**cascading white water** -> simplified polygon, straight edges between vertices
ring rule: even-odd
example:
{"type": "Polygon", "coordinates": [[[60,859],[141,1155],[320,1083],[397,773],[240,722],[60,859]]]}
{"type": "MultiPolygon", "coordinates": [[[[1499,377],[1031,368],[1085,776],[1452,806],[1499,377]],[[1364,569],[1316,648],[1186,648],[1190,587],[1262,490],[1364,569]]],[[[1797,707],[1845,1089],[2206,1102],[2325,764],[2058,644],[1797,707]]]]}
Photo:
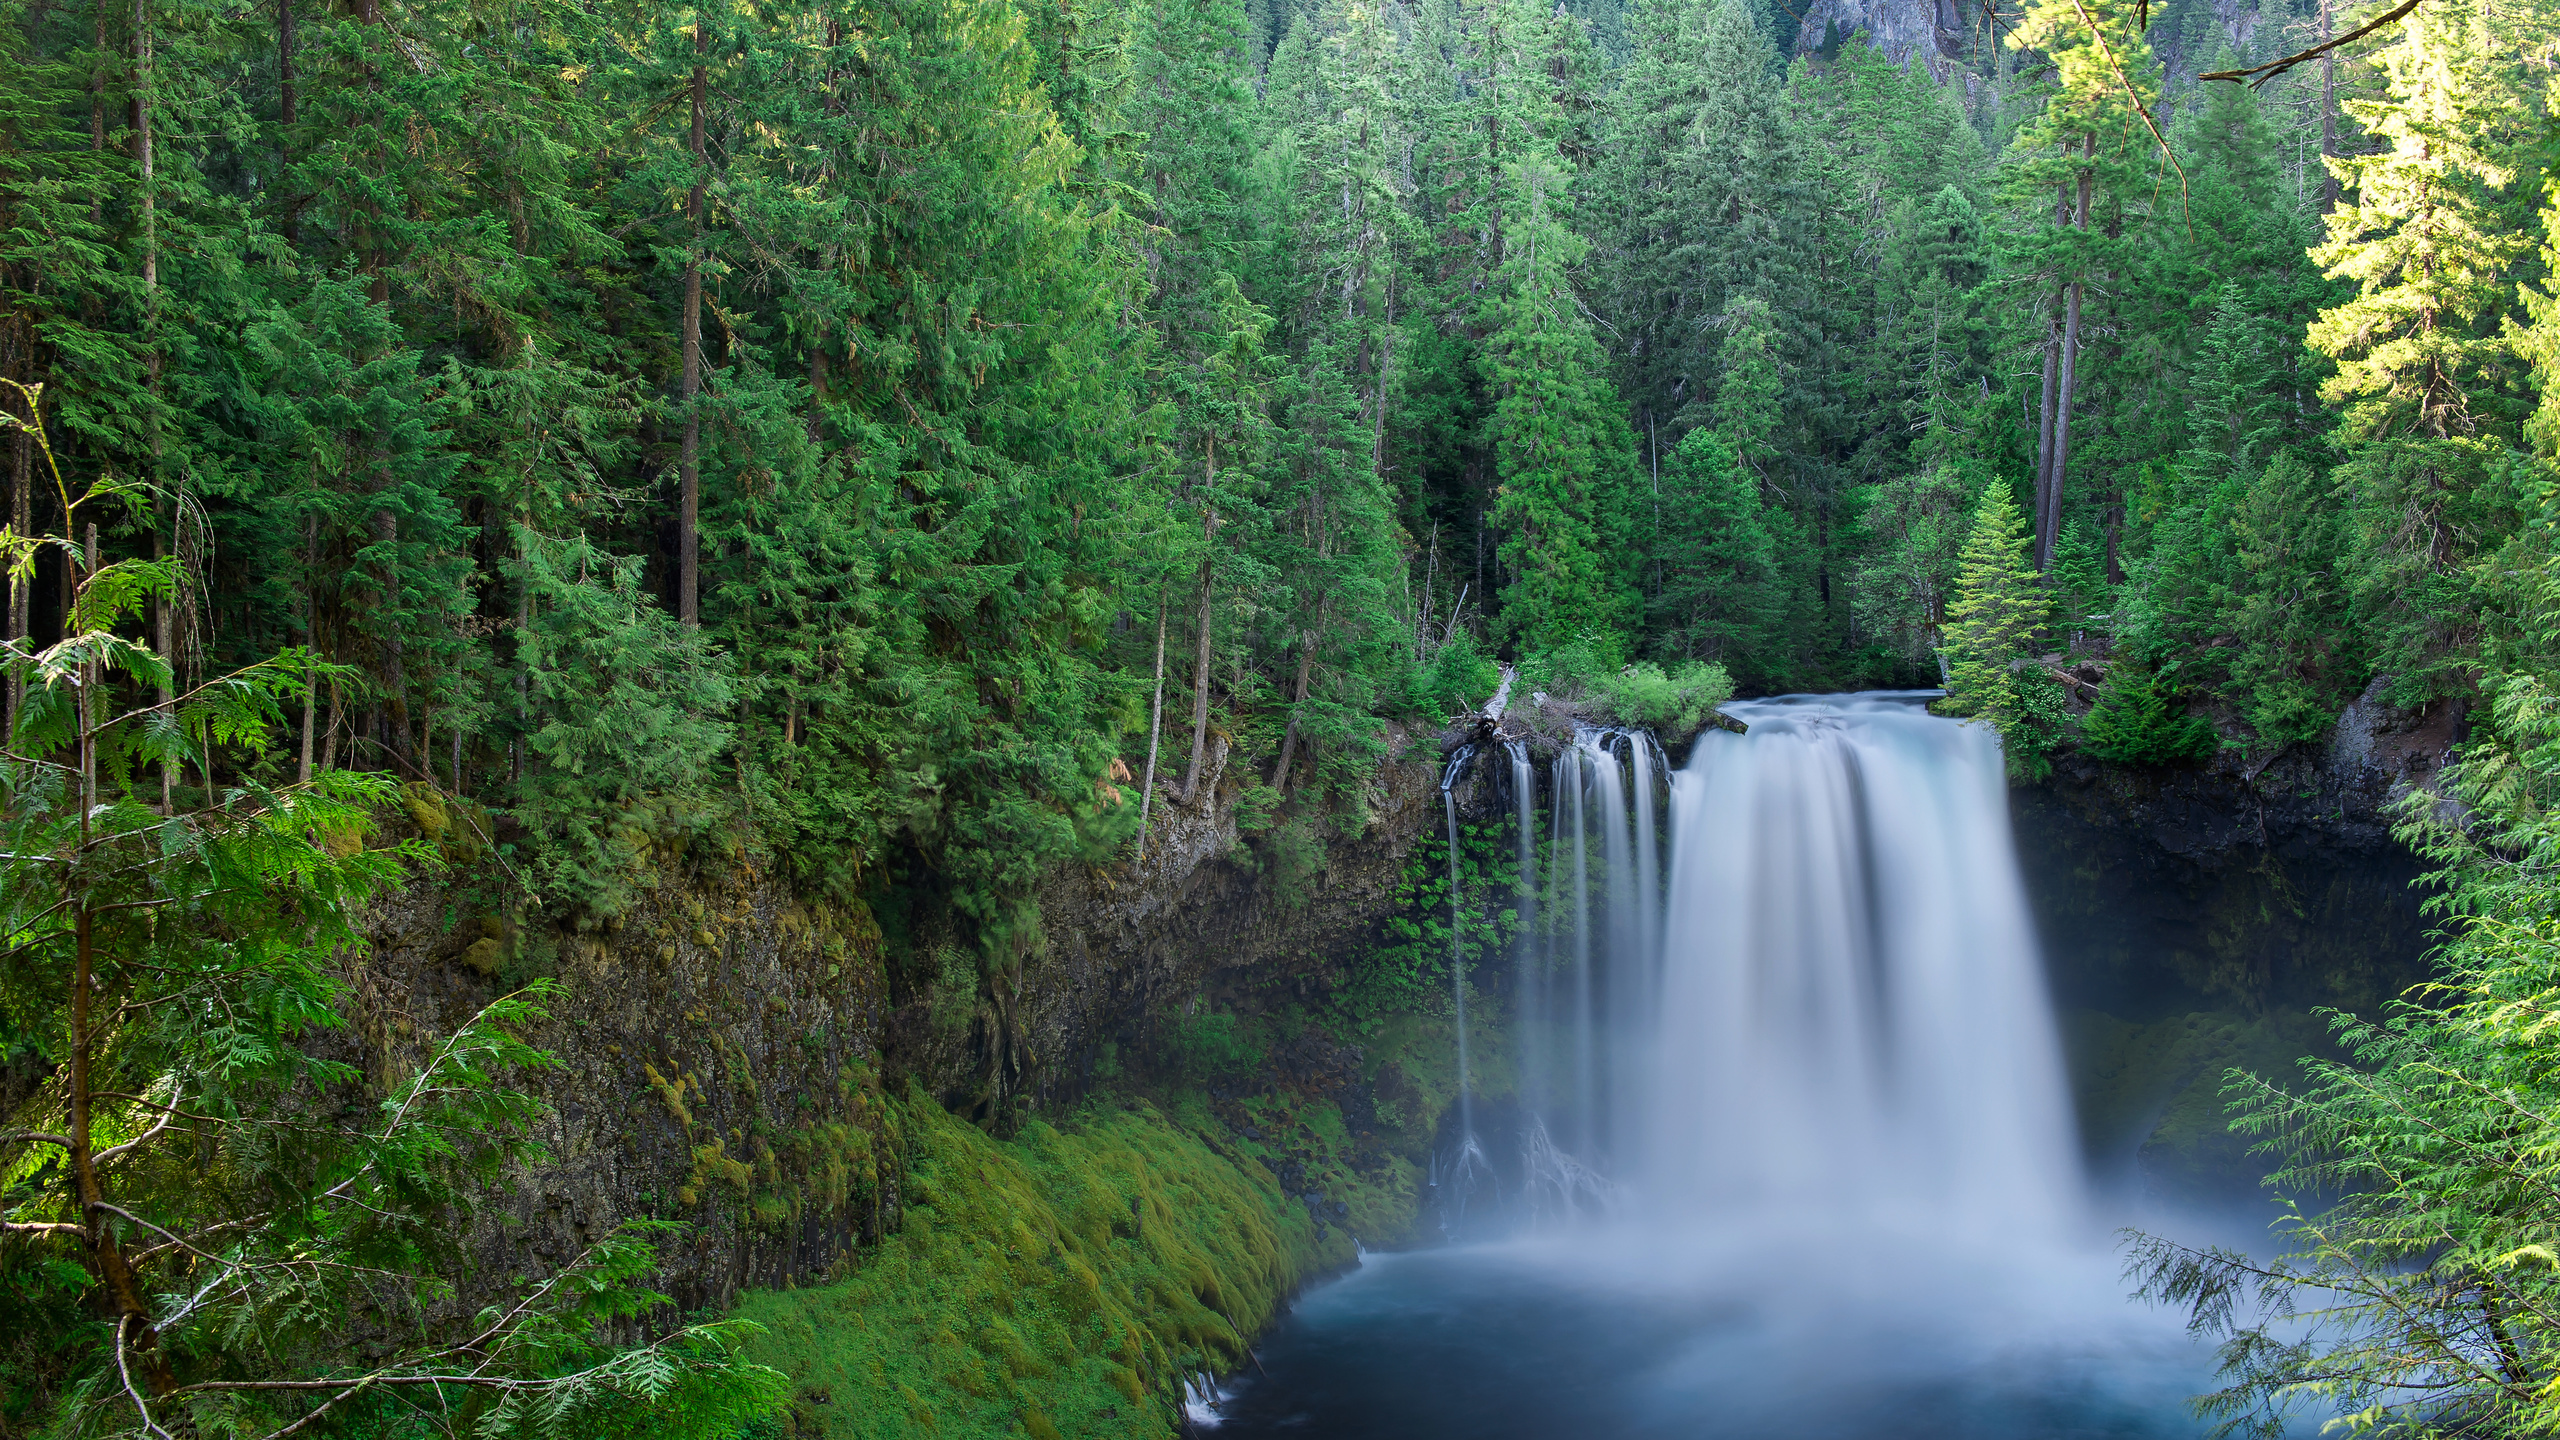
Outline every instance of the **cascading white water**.
{"type": "Polygon", "coordinates": [[[1670,783],[1668,867],[1662,862],[1655,776],[1667,768],[1647,733],[1583,731],[1552,767],[1544,923],[1538,923],[1533,778],[1524,746],[1510,745],[1525,939],[1514,963],[1527,1172],[1610,1173],[1657,1219],[1757,1206],[1896,1207],[1927,1221],[2010,1227],[2061,1223],[2077,1204],[2078,1170],[2059,1052],[2010,840],[1999,743],[1988,729],[1928,715],[1918,694],[1747,701],[1728,707],[1749,733],[1704,732],[1670,783]]]}
{"type": "Polygon", "coordinates": [[[2044,1440],[2055,1435],[2193,1435],[2184,1404],[2212,1367],[2172,1319],[2125,1308],[2115,1262],[2082,1223],[2067,1091],[2010,835],[1998,742],[1987,730],[1927,715],[1921,694],[1799,697],[1726,706],[1749,730],[1700,734],[1663,796],[1664,757],[1642,733],[1587,732],[1557,753],[1538,817],[1525,745],[1508,746],[1525,920],[1512,968],[1513,1045],[1480,1044],[1483,1078],[1516,1072],[1518,1106],[1479,1101],[1431,1168],[1445,1234],[1467,1243],[1390,1257],[1309,1298],[1227,1417],[1228,1431],[1254,1437],[1460,1435],[1509,1440],[1588,1434],[1663,1440],[1711,1431],[1743,1440],[1873,1440],[1882,1435],[2044,1440]]]}
{"type": "MultiPolygon", "coordinates": [[[[1515,1012],[1525,1018],[1544,1015],[1544,950],[1539,942],[1538,841],[1536,818],[1536,773],[1525,741],[1506,740],[1514,805],[1516,857],[1515,901],[1519,922],[1515,940],[1513,986],[1515,1012]]],[[[1546,1098],[1543,1086],[1546,1069],[1545,1029],[1541,1024],[1519,1026],[1521,1102],[1532,1111],[1543,1110],[1546,1098]]]]}
{"type": "Polygon", "coordinates": [[[1857,1203],[1994,1228],[2059,1225],[2076,1204],[2079,1173],[2060,1055],[2008,826],[2001,752],[1990,730],[1928,715],[1914,696],[1790,698],[1730,706],[1749,734],[1705,733],[1672,788],[1673,843],[1650,1077],[1626,1092],[1619,1123],[1643,1139],[1621,1168],[1658,1211],[1857,1203]]]}

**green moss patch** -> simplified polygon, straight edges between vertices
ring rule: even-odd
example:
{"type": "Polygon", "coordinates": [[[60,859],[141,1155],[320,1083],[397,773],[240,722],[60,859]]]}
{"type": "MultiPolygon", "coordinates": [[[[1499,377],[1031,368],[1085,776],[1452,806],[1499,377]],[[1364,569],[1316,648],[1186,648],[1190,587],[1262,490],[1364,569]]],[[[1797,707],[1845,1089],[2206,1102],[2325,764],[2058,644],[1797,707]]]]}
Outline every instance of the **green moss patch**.
{"type": "Polygon", "coordinates": [[[1032,1121],[1014,1141],[998,1142],[916,1093],[893,1104],[909,1156],[902,1225],[833,1284],[746,1296],[736,1313],[766,1327],[751,1356],[790,1375],[796,1387],[786,1433],[843,1440],[914,1436],[1159,1437],[1174,1433],[1174,1397],[1183,1375],[1242,1364],[1248,1342],[1302,1278],[1352,1259],[1351,1241],[1338,1229],[1321,1242],[1304,1207],[1286,1198],[1270,1169],[1145,1103],[1090,1107],[1061,1129],[1032,1121]]]}

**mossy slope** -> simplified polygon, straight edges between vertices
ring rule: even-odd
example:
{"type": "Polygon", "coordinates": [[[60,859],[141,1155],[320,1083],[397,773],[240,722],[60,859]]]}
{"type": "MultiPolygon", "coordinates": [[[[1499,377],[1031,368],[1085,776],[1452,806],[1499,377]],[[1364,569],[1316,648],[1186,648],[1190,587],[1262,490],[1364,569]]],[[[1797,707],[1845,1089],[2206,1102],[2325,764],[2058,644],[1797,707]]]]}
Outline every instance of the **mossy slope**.
{"type": "Polygon", "coordinates": [[[1266,1169],[1144,1103],[1090,1107],[1061,1130],[1034,1121],[1013,1141],[997,1142],[917,1093],[895,1104],[910,1156],[903,1224],[834,1284],[745,1296],[736,1313],[766,1327],[752,1358],[785,1371],[796,1386],[784,1433],[844,1440],[902,1437],[1162,1437],[1174,1432],[1173,1394],[1184,1374],[1242,1363],[1248,1342],[1302,1278],[1354,1258],[1350,1239],[1337,1229],[1320,1242],[1312,1220],[1266,1169]]]}

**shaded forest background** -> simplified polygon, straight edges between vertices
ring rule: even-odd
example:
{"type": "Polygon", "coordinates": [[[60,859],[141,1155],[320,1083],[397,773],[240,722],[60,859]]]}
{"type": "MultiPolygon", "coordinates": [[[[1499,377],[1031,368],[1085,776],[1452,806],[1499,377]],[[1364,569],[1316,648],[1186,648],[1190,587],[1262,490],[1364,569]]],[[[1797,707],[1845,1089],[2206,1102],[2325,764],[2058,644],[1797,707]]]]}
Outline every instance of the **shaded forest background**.
{"type": "MultiPolygon", "coordinates": [[[[611,914],[671,851],[710,846],[841,894],[930,893],[958,909],[991,959],[1032,943],[1031,881],[1058,860],[1113,854],[1169,805],[1197,804],[1224,743],[1245,826],[1305,855],[1359,811],[1394,720],[1436,722],[1491,690],[1496,656],[1556,690],[1649,666],[1694,687],[1714,664],[1751,692],[1951,682],[2029,770],[2064,742],[2147,763],[2312,740],[2369,684],[2400,706],[2475,694],[2547,503],[2544,317],[2547,15],[2448,0],[2257,86],[2193,79],[2345,33],[2361,15],[2071,0],[1981,10],[1901,59],[1768,0],[1550,6],[1530,0],[923,0],[923,4],[11,3],[0,31],[0,371],[40,390],[61,487],[24,431],[11,441],[13,529],[46,531],[87,486],[128,485],[98,534],[104,556],[172,556],[188,578],[129,627],[188,678],[294,648],[335,666],[289,743],[119,781],[173,797],[230,774],[366,768],[474,800],[532,906],[611,914]],[[2110,676],[2085,727],[2035,654],[2106,656],[2110,676]]],[[[62,634],[75,557],[54,550],[11,586],[9,632],[40,648],[62,634]]]]}

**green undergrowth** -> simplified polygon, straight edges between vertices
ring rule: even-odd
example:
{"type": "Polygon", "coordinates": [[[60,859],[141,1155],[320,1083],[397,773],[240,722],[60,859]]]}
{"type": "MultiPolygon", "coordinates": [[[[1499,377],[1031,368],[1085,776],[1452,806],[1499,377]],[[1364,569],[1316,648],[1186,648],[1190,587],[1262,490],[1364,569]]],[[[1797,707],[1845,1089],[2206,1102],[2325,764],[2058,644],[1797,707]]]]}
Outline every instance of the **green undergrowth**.
{"type": "Polygon", "coordinates": [[[832,1284],[748,1295],[735,1313],[765,1327],[750,1356],[789,1375],[795,1391],[779,1433],[847,1440],[881,1437],[1159,1437],[1174,1433],[1174,1396],[1184,1375],[1243,1363],[1248,1343],[1302,1279],[1354,1258],[1349,1236],[1335,1228],[1321,1241],[1306,1207],[1286,1197],[1271,1170],[1235,1150],[1203,1108],[1172,1116],[1149,1102],[1097,1101],[1057,1129],[1034,1120],[1012,1141],[996,1141],[917,1093],[895,1104],[910,1153],[902,1225],[832,1284]]]}

